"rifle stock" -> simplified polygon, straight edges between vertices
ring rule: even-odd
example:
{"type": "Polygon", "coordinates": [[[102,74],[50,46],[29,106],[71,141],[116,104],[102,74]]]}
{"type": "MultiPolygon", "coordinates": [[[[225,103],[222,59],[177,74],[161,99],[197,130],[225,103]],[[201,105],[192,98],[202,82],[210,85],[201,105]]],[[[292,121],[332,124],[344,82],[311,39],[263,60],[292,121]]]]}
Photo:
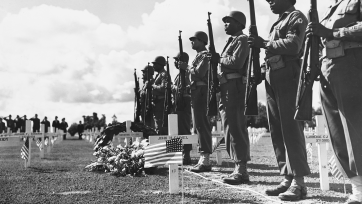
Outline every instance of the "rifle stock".
{"type": "MultiPolygon", "coordinates": [[[[175,110],[178,111],[183,111],[185,107],[184,99],[183,95],[185,90],[186,90],[185,78],[186,72],[185,70],[179,69],[179,77],[181,85],[181,87],[180,89],[178,85],[177,88],[175,100],[175,110]]],[[[182,31],[180,29],[178,38],[179,42],[179,50],[180,56],[178,60],[183,62],[183,46],[181,34],[182,31]]]]}
{"type": "MultiPolygon", "coordinates": [[[[299,79],[296,101],[296,110],[294,118],[295,120],[304,121],[312,121],[312,90],[314,81],[320,73],[319,64],[319,48],[320,38],[317,36],[308,36],[305,42],[305,46],[299,79]],[[309,65],[307,64],[309,59],[309,65]]],[[[319,22],[317,8],[317,4],[316,0],[311,0],[311,8],[308,15],[310,22],[319,22]]]]}
{"type": "MultiPolygon", "coordinates": [[[[259,61],[260,48],[251,47],[249,50],[249,54],[247,72],[247,80],[245,98],[245,106],[244,115],[253,116],[251,115],[257,116],[258,114],[258,110],[257,87],[258,83],[260,80],[261,76],[260,59],[259,61]]],[[[249,0],[250,14],[251,24],[249,30],[249,34],[252,35],[258,36],[258,30],[257,32],[255,13],[254,0],[249,0]]]]}
{"type": "MultiPolygon", "coordinates": [[[[210,62],[210,66],[208,72],[208,89],[209,87],[208,93],[207,100],[208,98],[207,105],[207,116],[217,116],[218,113],[217,100],[216,94],[219,89],[219,81],[217,77],[217,69],[218,63],[214,63],[210,62]]],[[[208,27],[209,45],[209,52],[211,55],[215,55],[216,53],[214,42],[212,26],[210,17],[211,13],[212,12],[208,12],[208,18],[207,23],[208,27]]]]}
{"type": "Polygon", "coordinates": [[[168,113],[169,115],[172,111],[172,99],[171,80],[169,68],[169,63],[168,59],[169,57],[167,55],[167,60],[166,64],[167,70],[167,85],[165,93],[164,110],[163,119],[163,123],[162,127],[167,127],[168,125],[168,113]]]}
{"type": "Polygon", "coordinates": [[[135,87],[134,90],[135,94],[134,115],[134,122],[140,122],[141,111],[140,96],[139,85],[139,81],[137,77],[136,70],[135,68],[134,70],[135,87]]]}

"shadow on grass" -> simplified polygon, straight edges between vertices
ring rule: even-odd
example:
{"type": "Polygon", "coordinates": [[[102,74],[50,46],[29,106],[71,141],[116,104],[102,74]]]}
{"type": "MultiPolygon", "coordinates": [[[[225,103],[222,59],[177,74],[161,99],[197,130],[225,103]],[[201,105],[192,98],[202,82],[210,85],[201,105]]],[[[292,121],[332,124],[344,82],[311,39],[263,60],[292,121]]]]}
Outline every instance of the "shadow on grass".
{"type": "Polygon", "coordinates": [[[309,197],[309,195],[306,200],[312,199],[317,200],[319,200],[323,202],[323,203],[326,202],[326,203],[335,202],[342,203],[346,201],[348,199],[346,198],[337,197],[331,196],[327,196],[323,195],[325,196],[313,196],[309,197]]]}
{"type": "Polygon", "coordinates": [[[152,167],[150,168],[145,168],[145,173],[148,175],[153,175],[166,176],[170,175],[167,173],[169,172],[168,168],[164,167],[152,167]]]}

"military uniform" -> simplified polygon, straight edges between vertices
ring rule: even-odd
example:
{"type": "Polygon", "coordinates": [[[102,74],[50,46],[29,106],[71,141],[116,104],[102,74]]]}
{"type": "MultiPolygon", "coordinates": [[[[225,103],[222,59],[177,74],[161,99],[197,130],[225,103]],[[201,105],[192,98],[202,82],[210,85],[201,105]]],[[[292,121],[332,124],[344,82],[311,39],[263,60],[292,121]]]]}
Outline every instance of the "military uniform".
{"type": "MultiPolygon", "coordinates": [[[[178,104],[184,106],[174,112],[177,114],[178,118],[178,127],[179,135],[190,135],[191,133],[191,99],[190,90],[191,89],[187,88],[183,92],[183,104],[178,104]]],[[[175,86],[179,89],[181,89],[181,84],[180,75],[177,75],[174,81],[175,86]]],[[[184,144],[183,148],[185,153],[186,152],[190,152],[192,149],[192,144],[184,144]]],[[[190,86],[190,79],[187,77],[185,77],[185,86],[188,87],[190,86]]],[[[175,89],[173,95],[176,96],[176,93],[177,89],[175,89]]]]}
{"type": "Polygon", "coordinates": [[[7,132],[6,127],[4,121],[3,123],[1,119],[0,121],[0,134],[3,133],[7,132]]]}
{"type": "Polygon", "coordinates": [[[246,124],[247,120],[244,114],[245,105],[245,96],[246,84],[245,75],[247,67],[247,58],[249,53],[249,49],[247,41],[247,36],[240,31],[234,35],[230,37],[221,55],[220,62],[218,68],[218,76],[220,84],[220,90],[221,98],[219,107],[220,111],[220,114],[224,128],[225,139],[227,152],[232,160],[236,163],[245,163],[250,160],[250,146],[248,133],[246,124]]]}
{"type": "Polygon", "coordinates": [[[362,30],[362,6],[359,0],[341,0],[331,7],[320,23],[326,27],[333,30],[333,39],[323,39],[323,43],[326,47],[323,51],[323,59],[321,69],[322,73],[321,80],[321,100],[324,114],[327,122],[333,149],[337,159],[337,167],[346,177],[351,178],[358,176],[362,179],[362,113],[362,30]]]}
{"type": "Polygon", "coordinates": [[[207,76],[209,65],[209,61],[207,57],[207,49],[198,53],[195,58],[191,65],[191,67],[188,71],[189,76],[191,80],[191,93],[192,109],[194,116],[194,122],[195,128],[199,138],[199,145],[198,149],[199,153],[205,153],[212,154],[212,141],[211,128],[208,115],[207,117],[207,97],[208,93],[207,80],[207,76]]]}
{"type": "MultiPolygon", "coordinates": [[[[165,95],[167,80],[168,75],[166,71],[164,69],[158,73],[155,78],[155,80],[153,86],[153,100],[154,104],[153,111],[154,119],[154,123],[156,130],[158,130],[159,134],[163,135],[167,135],[168,133],[168,128],[166,127],[161,127],[163,126],[164,106],[165,99],[165,95]]],[[[166,120],[168,120],[167,117],[166,120]]]]}
{"type": "Polygon", "coordinates": [[[141,117],[144,124],[150,127],[154,128],[154,121],[153,117],[146,118],[146,106],[147,88],[144,84],[140,91],[140,96],[141,100],[140,105],[141,103],[141,117]]]}
{"type": "Polygon", "coordinates": [[[9,119],[5,118],[4,119],[7,123],[7,127],[10,128],[11,131],[14,132],[16,131],[15,125],[15,121],[10,118],[9,119]]]}
{"type": "Polygon", "coordinates": [[[308,22],[305,16],[299,11],[295,10],[293,6],[282,14],[272,27],[269,36],[269,41],[266,45],[266,61],[267,67],[265,85],[267,96],[267,100],[268,116],[272,141],[278,164],[281,175],[286,175],[302,177],[311,173],[307,162],[307,158],[305,140],[303,132],[303,122],[294,120],[296,94],[298,85],[297,81],[300,69],[300,60],[306,27],[308,22]]]}

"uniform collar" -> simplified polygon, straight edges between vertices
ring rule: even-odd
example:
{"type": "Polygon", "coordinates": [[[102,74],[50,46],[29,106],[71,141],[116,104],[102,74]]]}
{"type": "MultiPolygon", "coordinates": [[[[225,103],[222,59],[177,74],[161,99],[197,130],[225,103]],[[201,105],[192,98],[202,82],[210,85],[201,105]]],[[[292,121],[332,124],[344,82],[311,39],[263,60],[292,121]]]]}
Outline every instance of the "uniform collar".
{"type": "Polygon", "coordinates": [[[296,10],[294,6],[295,5],[292,6],[288,9],[282,14],[280,15],[278,20],[284,17],[285,16],[286,16],[292,12],[296,10]]]}

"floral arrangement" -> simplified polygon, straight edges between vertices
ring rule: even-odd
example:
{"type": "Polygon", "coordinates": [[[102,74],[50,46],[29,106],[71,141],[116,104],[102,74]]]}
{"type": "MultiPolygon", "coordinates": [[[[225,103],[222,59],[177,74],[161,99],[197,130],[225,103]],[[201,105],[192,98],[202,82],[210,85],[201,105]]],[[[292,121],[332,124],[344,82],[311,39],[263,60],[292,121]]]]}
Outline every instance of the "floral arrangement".
{"type": "Polygon", "coordinates": [[[111,175],[117,176],[124,176],[128,175],[133,176],[145,176],[144,165],[145,161],[144,156],[144,148],[149,145],[148,141],[149,140],[145,139],[141,141],[135,141],[130,145],[125,143],[125,146],[119,145],[114,148],[112,142],[108,144],[97,149],[93,154],[93,155],[97,157],[96,161],[86,166],[85,169],[89,171],[93,171],[110,172],[111,175]]]}

